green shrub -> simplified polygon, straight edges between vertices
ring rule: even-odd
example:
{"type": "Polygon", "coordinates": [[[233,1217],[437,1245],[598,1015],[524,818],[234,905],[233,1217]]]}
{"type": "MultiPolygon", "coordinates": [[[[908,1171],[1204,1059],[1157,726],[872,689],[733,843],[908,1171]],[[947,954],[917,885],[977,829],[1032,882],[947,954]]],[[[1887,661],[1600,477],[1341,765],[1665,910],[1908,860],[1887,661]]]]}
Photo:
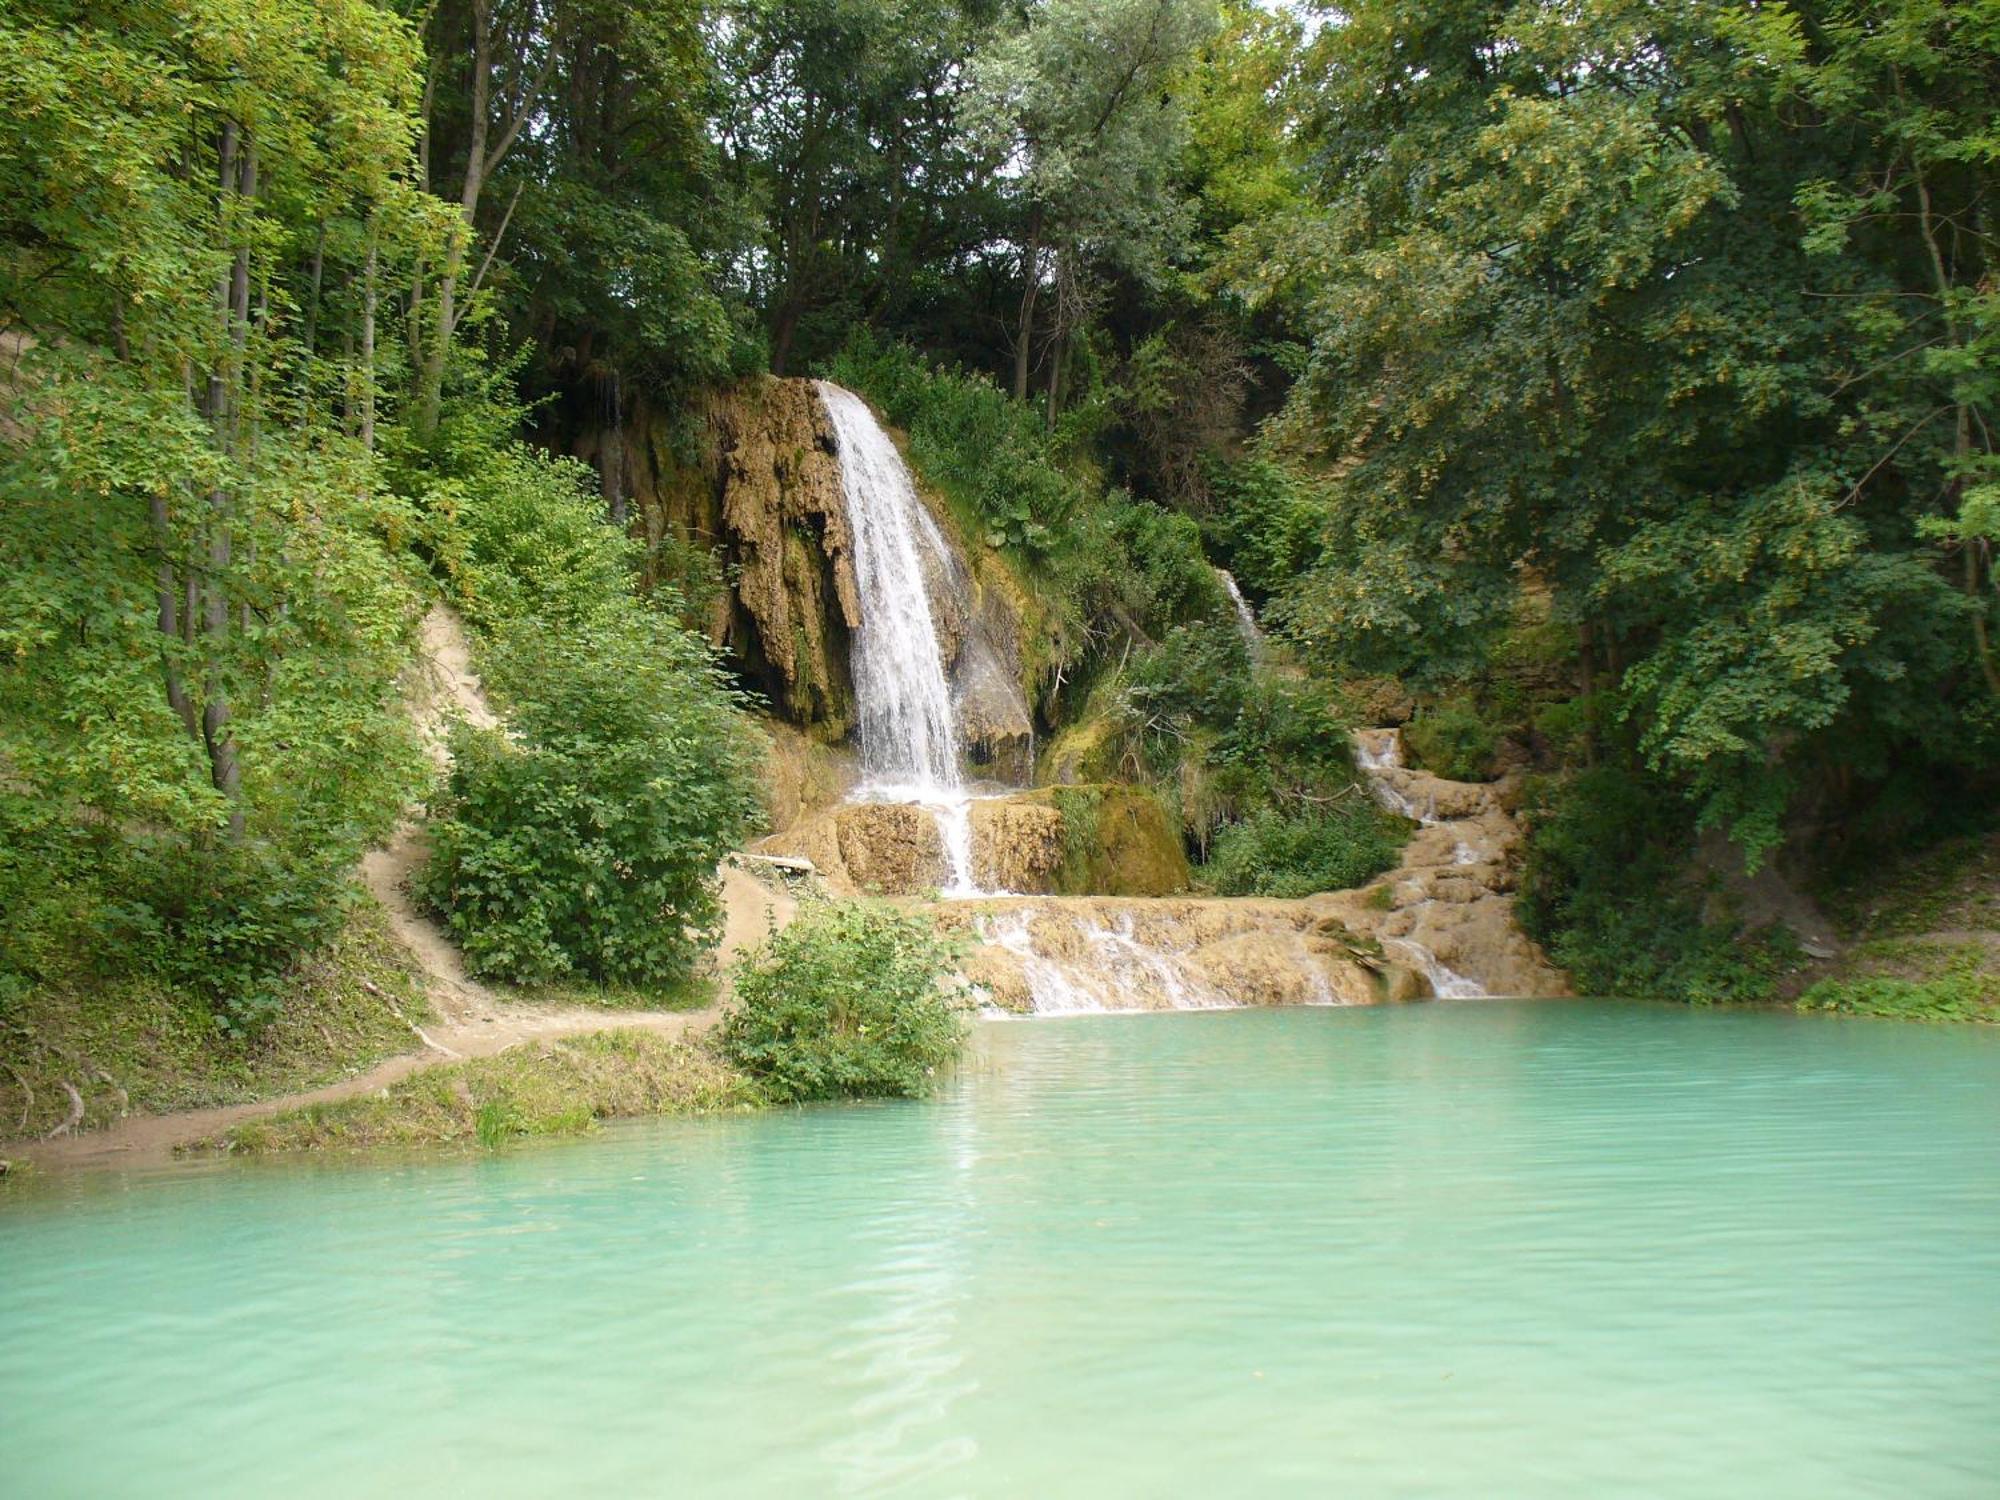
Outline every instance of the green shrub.
{"type": "Polygon", "coordinates": [[[1062,465],[1055,442],[1032,403],[1015,402],[984,375],[953,369],[935,370],[906,345],[884,342],[864,329],[856,333],[826,369],[829,378],[867,396],[908,436],[911,454],[926,479],[941,488],[961,516],[977,526],[978,539],[1036,557],[1060,544],[1064,525],[1086,497],[1086,487],[1062,465]]]}
{"type": "Polygon", "coordinates": [[[1789,958],[1784,938],[1774,932],[1746,933],[1736,921],[1716,919],[1693,872],[1694,817],[1687,803],[1623,766],[1606,765],[1536,787],[1525,811],[1529,831],[1515,914],[1524,926],[1575,979],[1581,992],[1603,996],[1675,999],[1703,1003],[1768,999],[1789,958]]]}
{"type": "Polygon", "coordinates": [[[1335,794],[1355,781],[1351,716],[1330,685],[1311,678],[1266,672],[1253,678],[1215,755],[1231,795],[1244,805],[1335,794]]]}
{"type": "Polygon", "coordinates": [[[0,908],[9,914],[0,928],[0,985],[58,989],[148,982],[198,1005],[209,1030],[235,1042],[249,1038],[278,1017],[293,968],[331,943],[347,921],[358,842],[327,833],[317,849],[251,835],[234,842],[219,834],[115,827],[99,820],[65,819],[27,797],[0,797],[0,908]]]}
{"type": "Polygon", "coordinates": [[[423,894],[443,916],[474,972],[525,984],[579,978],[597,983],[670,984],[684,981],[701,946],[711,940],[717,916],[714,868],[756,817],[755,756],[732,698],[701,642],[665,618],[629,602],[569,625],[527,620],[500,635],[487,662],[487,680],[509,707],[507,730],[459,730],[449,782],[433,807],[432,858],[422,879],[423,894]]]}
{"type": "Polygon", "coordinates": [[[866,902],[808,907],[793,923],[740,960],[735,973],[736,1002],[719,1031],[723,1053],[778,1099],[799,1101],[868,1096],[915,1097],[928,1091],[962,1044],[966,1023],[963,1000],[945,987],[944,976],[954,967],[954,952],[925,919],[866,902]]]}
{"type": "Polygon", "coordinates": [[[1408,826],[1356,795],[1330,806],[1289,813],[1269,806],[1221,829],[1213,840],[1209,862],[1200,871],[1204,885],[1221,895],[1296,898],[1319,892],[1357,888],[1396,865],[1408,826]]]}
{"type": "Polygon", "coordinates": [[[1211,621],[1227,625],[1233,635],[1238,630],[1233,608],[1213,565],[1203,551],[1200,530],[1195,521],[1117,490],[1107,495],[1099,510],[1107,534],[1103,542],[1087,543],[1088,561],[1099,571],[1100,583],[1130,617],[1154,634],[1177,625],[1211,621]]]}
{"type": "Polygon", "coordinates": [[[488,630],[527,617],[569,621],[631,591],[640,548],[608,523],[593,473],[582,464],[512,442],[489,453],[468,475],[434,481],[424,492],[423,509],[430,518],[438,558],[466,614],[488,630]]]}
{"type": "Polygon", "coordinates": [[[1800,1009],[1904,1019],[1955,1021],[2000,1019],[2000,975],[1991,964],[1987,948],[1982,943],[1887,939],[1861,944],[1849,955],[1849,962],[1865,971],[1824,979],[1807,989],[1797,1002],[1800,1009]],[[1864,972],[1886,967],[1890,972],[1864,972]]]}
{"type": "Polygon", "coordinates": [[[1280,465],[1261,458],[1230,460],[1210,457],[1207,466],[1207,482],[1216,502],[1215,514],[1208,521],[1209,531],[1242,587],[1260,599],[1274,595],[1307,570],[1317,556],[1329,506],[1305,478],[1280,465]]]}
{"type": "Polygon", "coordinates": [[[1498,748],[1498,733],[1469,699],[1453,697],[1427,710],[1405,728],[1403,739],[1423,767],[1444,778],[1459,781],[1489,780],[1494,773],[1494,761],[1498,748]]]}
{"type": "Polygon", "coordinates": [[[1226,725],[1235,720],[1251,687],[1250,664],[1242,638],[1231,621],[1217,620],[1173,627],[1158,645],[1135,652],[1129,660],[1123,684],[1123,702],[1128,715],[1138,726],[1181,727],[1197,722],[1226,725]]]}

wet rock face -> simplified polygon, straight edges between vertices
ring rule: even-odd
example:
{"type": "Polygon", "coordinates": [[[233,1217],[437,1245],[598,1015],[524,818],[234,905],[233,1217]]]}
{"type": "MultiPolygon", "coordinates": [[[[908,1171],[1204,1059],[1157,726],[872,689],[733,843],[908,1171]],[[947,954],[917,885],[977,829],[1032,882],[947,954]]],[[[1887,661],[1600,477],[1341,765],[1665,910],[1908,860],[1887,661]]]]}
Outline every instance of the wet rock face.
{"type": "Polygon", "coordinates": [[[821,727],[830,739],[844,736],[852,721],[851,636],[861,622],[847,513],[832,433],[816,391],[808,382],[768,380],[747,385],[717,412],[721,516],[736,573],[735,606],[726,643],[766,681],[774,703],[793,721],[821,727]]]}
{"type": "Polygon", "coordinates": [[[1388,1000],[1398,986],[1392,965],[1383,965],[1303,903],[1249,899],[1029,898],[956,904],[940,913],[941,920],[977,940],[967,950],[965,972],[999,1009],[1045,1013],[1220,1008],[1243,1005],[1370,1004],[1388,1000]]]}
{"type": "Polygon", "coordinates": [[[976,869],[984,886],[1016,892],[1126,896],[1165,896],[1186,890],[1191,875],[1176,827],[1159,800],[1146,788],[1111,783],[1034,789],[1008,798],[973,803],[972,817],[976,869]]]}
{"type": "MultiPolygon", "coordinates": [[[[973,801],[970,808],[973,878],[981,888],[1014,892],[1158,896],[1185,890],[1189,878],[1185,857],[1166,811],[1146,789],[1111,785],[1044,789],[973,801]]],[[[758,843],[757,852],[808,857],[835,886],[890,895],[914,895],[945,885],[948,865],[934,812],[917,805],[850,803],[803,815],[792,825],[758,843]]]]}
{"type": "MultiPolygon", "coordinates": [[[[785,719],[829,743],[847,738],[855,724],[851,652],[861,613],[836,438],[814,381],[757,377],[670,417],[636,401],[619,442],[618,472],[653,559],[663,557],[672,545],[712,550],[735,582],[717,602],[710,632],[785,719]]],[[[1021,681],[1019,614],[997,561],[963,546],[934,496],[924,500],[957,551],[948,566],[927,570],[926,583],[967,755],[975,774],[1007,783],[1029,780],[1034,731],[1021,681]]],[[[601,463],[611,434],[594,432],[577,444],[576,455],[601,463]]]]}
{"type": "Polygon", "coordinates": [[[735,583],[715,600],[708,633],[712,642],[725,648],[783,718],[836,741],[852,729],[851,637],[859,618],[844,493],[830,425],[812,382],[759,377],[670,411],[655,410],[642,396],[631,403],[623,431],[586,433],[572,451],[604,468],[606,450],[615,446],[621,486],[647,548],[649,576],[670,576],[663,563],[678,549],[709,552],[735,583]]]}
{"type": "Polygon", "coordinates": [[[1511,812],[1519,797],[1516,778],[1481,784],[1453,782],[1401,766],[1400,748],[1394,730],[1362,730],[1355,735],[1364,766],[1385,801],[1425,821],[1411,836],[1398,867],[1361,890],[1311,897],[1309,903],[1346,929],[1417,971],[1428,991],[1434,981],[1421,957],[1427,954],[1452,974],[1471,979],[1487,994],[1506,996],[1558,996],[1570,993],[1566,978],[1515,922],[1513,892],[1521,831],[1511,812]]]}
{"type": "Polygon", "coordinates": [[[768,746],[762,780],[767,829],[775,833],[789,830],[815,814],[838,804],[859,780],[859,770],[851,751],[818,742],[801,730],[782,721],[766,719],[761,722],[768,746]]]}

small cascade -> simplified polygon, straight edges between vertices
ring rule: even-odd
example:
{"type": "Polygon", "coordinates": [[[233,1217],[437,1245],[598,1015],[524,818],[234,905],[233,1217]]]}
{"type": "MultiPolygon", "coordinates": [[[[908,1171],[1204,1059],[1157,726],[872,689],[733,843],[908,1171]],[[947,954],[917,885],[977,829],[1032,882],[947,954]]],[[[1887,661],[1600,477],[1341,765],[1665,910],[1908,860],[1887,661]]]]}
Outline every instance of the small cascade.
{"type": "Polygon", "coordinates": [[[1377,997],[1373,976],[1352,962],[1352,953],[1320,930],[1317,916],[1302,903],[1241,901],[1222,898],[1130,900],[1082,897],[973,908],[962,920],[977,943],[968,956],[968,973],[1001,1012],[1047,1015],[1105,1012],[1220,1010],[1253,1005],[1332,1005],[1368,1003],[1377,997]]]}
{"type": "Polygon", "coordinates": [[[1454,999],[1488,998],[1488,992],[1479,984],[1444,965],[1432,951],[1412,939],[1402,938],[1383,938],[1384,947],[1406,957],[1413,968],[1423,975],[1436,997],[1454,999]]]}
{"type": "Polygon", "coordinates": [[[1186,956],[1139,940],[1129,911],[1108,915],[1086,910],[1072,916],[1047,914],[1035,907],[981,916],[973,928],[978,935],[1016,958],[1036,1015],[1168,1009],[1187,1010],[1234,1008],[1241,1004],[1193,972],[1181,960],[1186,956]],[[1064,952],[1048,955],[1038,946],[1036,924],[1056,924],[1064,952]]]}
{"type": "Polygon", "coordinates": [[[863,784],[852,794],[856,801],[916,803],[935,817],[948,869],[947,897],[980,895],[973,874],[970,797],[960,769],[961,748],[940,639],[931,607],[930,579],[954,576],[957,570],[943,534],[917,494],[914,481],[894,443],[859,396],[825,380],[817,385],[836,438],[861,614],[853,654],[863,784]]]}
{"type": "Polygon", "coordinates": [[[1369,786],[1377,801],[1388,810],[1425,826],[1435,826],[1440,822],[1434,792],[1421,804],[1398,786],[1395,779],[1382,773],[1405,769],[1402,753],[1400,731],[1392,729],[1357,732],[1354,743],[1356,767],[1368,774],[1369,786]]]}
{"type": "MultiPolygon", "coordinates": [[[[1400,730],[1389,728],[1356,732],[1353,742],[1356,767],[1364,773],[1377,800],[1385,807],[1428,828],[1440,827],[1454,820],[1439,818],[1435,785],[1420,804],[1399,782],[1405,780],[1392,774],[1405,771],[1400,730]]],[[[1442,998],[1486,998],[1489,993],[1480,983],[1447,967],[1430,948],[1410,937],[1384,936],[1383,946],[1408,960],[1411,967],[1423,975],[1435,995],[1442,998]]],[[[1449,868],[1460,869],[1482,864],[1481,850],[1462,837],[1455,840],[1449,856],[1449,868]]],[[[1405,909],[1415,913],[1436,904],[1420,880],[1397,882],[1399,897],[1406,888],[1414,898],[1405,909]]]]}
{"type": "Polygon", "coordinates": [[[1233,575],[1229,570],[1217,567],[1215,571],[1231,603],[1246,650],[1253,665],[1261,663],[1265,652],[1265,639],[1253,612],[1233,575]]]}

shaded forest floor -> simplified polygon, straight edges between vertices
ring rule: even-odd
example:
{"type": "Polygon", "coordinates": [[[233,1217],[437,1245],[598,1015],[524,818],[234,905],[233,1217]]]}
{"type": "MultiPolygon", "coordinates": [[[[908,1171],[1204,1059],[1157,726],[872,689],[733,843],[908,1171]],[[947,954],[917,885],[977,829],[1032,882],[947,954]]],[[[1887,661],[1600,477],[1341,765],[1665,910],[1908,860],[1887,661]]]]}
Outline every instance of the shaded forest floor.
{"type": "Polygon", "coordinates": [[[1823,905],[1845,944],[1841,956],[1825,965],[1799,1002],[1806,1008],[1916,1019],[2000,1022],[2000,833],[1979,833],[1953,838],[1839,883],[1823,894],[1823,905]]]}

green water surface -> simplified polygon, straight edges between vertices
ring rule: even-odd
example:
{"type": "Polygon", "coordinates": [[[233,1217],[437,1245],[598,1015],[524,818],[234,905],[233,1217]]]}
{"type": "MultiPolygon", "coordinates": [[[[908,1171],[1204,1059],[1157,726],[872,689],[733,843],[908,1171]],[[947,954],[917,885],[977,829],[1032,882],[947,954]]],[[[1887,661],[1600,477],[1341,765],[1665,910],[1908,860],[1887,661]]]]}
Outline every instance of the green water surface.
{"type": "Polygon", "coordinates": [[[1463,1002],[1419,1007],[1048,1020],[983,1027],[966,1071],[940,1101],[628,1126],[587,1141],[441,1163],[214,1167],[47,1183],[0,1203],[0,1493],[19,1496],[716,1495],[1102,1496],[1945,1497],[2000,1495],[2000,1035],[1980,1030],[1582,1003],[1463,1002]]]}

